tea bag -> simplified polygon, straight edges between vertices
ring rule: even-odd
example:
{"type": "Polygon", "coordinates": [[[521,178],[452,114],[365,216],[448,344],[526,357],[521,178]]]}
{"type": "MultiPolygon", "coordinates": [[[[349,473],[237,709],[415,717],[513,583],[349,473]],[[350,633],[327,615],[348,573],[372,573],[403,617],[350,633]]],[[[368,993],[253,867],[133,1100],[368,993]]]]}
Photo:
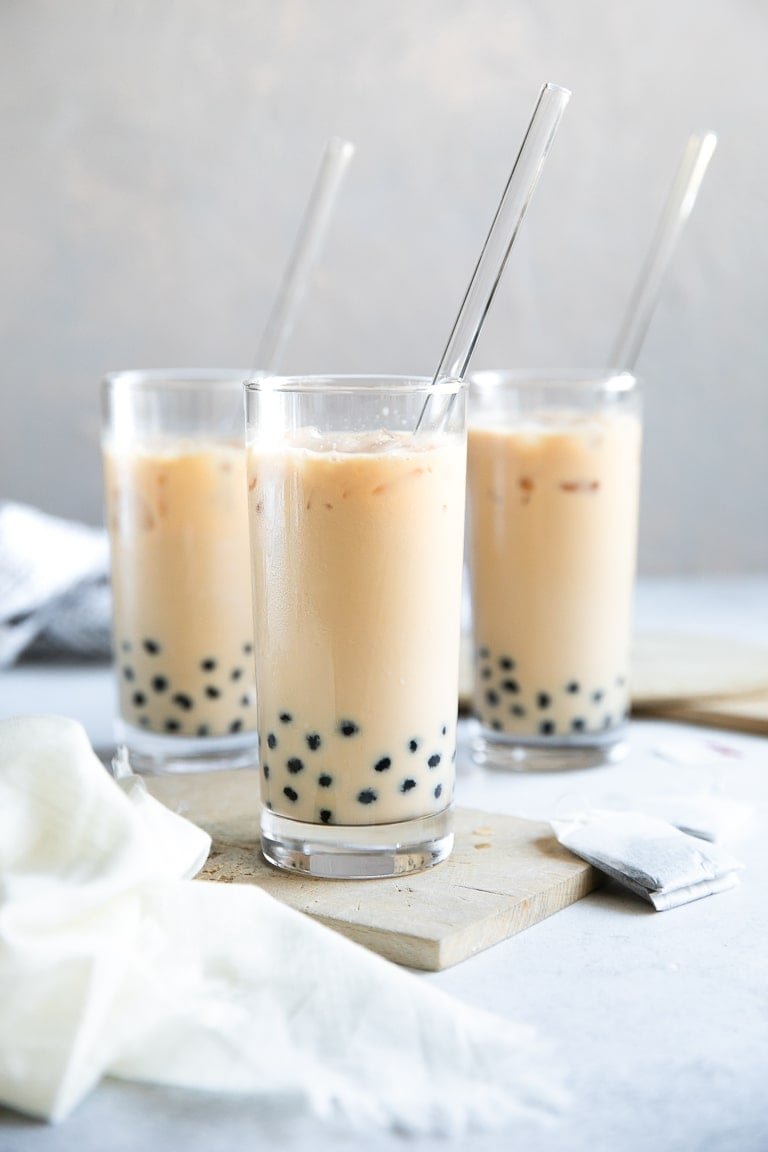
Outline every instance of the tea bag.
{"type": "Polygon", "coordinates": [[[738,883],[737,872],[744,866],[720,847],[686,834],[664,820],[640,812],[596,809],[583,811],[566,819],[552,821],[553,830],[560,843],[652,904],[657,911],[666,910],[733,887],[738,883]]]}

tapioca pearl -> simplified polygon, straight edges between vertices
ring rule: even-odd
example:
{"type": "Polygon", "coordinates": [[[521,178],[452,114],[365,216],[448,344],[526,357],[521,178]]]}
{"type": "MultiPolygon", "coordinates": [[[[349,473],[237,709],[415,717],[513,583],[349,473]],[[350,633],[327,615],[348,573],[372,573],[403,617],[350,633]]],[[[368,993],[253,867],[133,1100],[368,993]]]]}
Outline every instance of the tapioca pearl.
{"type": "Polygon", "coordinates": [[[364,805],[368,805],[374,803],[378,798],[378,794],[374,789],[368,788],[369,789],[364,789],[358,793],[357,798],[358,802],[364,805]]]}
{"type": "Polygon", "coordinates": [[[278,743],[276,735],[270,731],[267,736],[267,744],[270,749],[273,750],[277,747],[277,743],[278,743]]]}
{"type": "Polygon", "coordinates": [[[279,715],[279,719],[281,723],[286,724],[290,724],[292,721],[292,714],[285,712],[281,712],[279,715]]]}
{"type": "Polygon", "coordinates": [[[231,670],[230,677],[231,681],[237,681],[242,677],[243,673],[243,668],[237,667],[231,670]]]}
{"type": "Polygon", "coordinates": [[[430,755],[427,761],[428,766],[430,769],[434,769],[438,767],[441,761],[442,756],[438,753],[433,753],[435,754],[430,755]]]}
{"type": "Polygon", "coordinates": [[[152,678],[151,685],[152,689],[157,693],[164,693],[169,688],[169,682],[166,677],[159,675],[152,678]]]}
{"type": "Polygon", "coordinates": [[[144,650],[150,655],[156,655],[160,653],[161,647],[158,642],[150,638],[145,638],[142,643],[144,650]]]}
{"type": "Polygon", "coordinates": [[[177,693],[172,698],[172,702],[181,709],[185,711],[189,711],[193,708],[194,704],[192,697],[185,693],[177,693]]]}
{"type": "Polygon", "coordinates": [[[603,690],[599,689],[592,692],[591,698],[593,703],[597,704],[601,703],[604,698],[605,694],[603,690]]]}
{"type": "Polygon", "coordinates": [[[604,716],[603,723],[603,729],[610,729],[614,724],[614,720],[612,715],[608,714],[604,716]]]}
{"type": "Polygon", "coordinates": [[[540,734],[546,736],[553,735],[555,732],[555,723],[551,720],[545,720],[540,723],[539,728],[540,734]]]}
{"type": "Polygon", "coordinates": [[[242,719],[237,718],[230,723],[229,730],[230,733],[233,734],[237,733],[242,730],[243,724],[242,719]]]}
{"type": "Polygon", "coordinates": [[[374,765],[374,770],[379,773],[389,770],[392,764],[391,757],[386,756],[379,759],[374,765]]]}
{"type": "Polygon", "coordinates": [[[584,718],[578,717],[571,720],[571,727],[573,731],[578,732],[583,732],[586,726],[584,718]]]}
{"type": "Polygon", "coordinates": [[[457,750],[454,746],[451,757],[451,763],[455,763],[457,756],[457,750]]]}
{"type": "Polygon", "coordinates": [[[419,742],[417,738],[412,738],[408,743],[408,749],[411,753],[415,753],[418,749],[419,745],[419,742]]]}
{"type": "Polygon", "coordinates": [[[211,657],[201,659],[200,666],[201,670],[208,672],[214,671],[217,666],[217,660],[211,657]]]}
{"type": "Polygon", "coordinates": [[[447,726],[443,725],[441,729],[441,735],[446,737],[447,733],[447,726]]]}
{"type": "Polygon", "coordinates": [[[123,652],[127,653],[132,650],[132,646],[130,641],[126,639],[121,641],[120,647],[123,652]]]}
{"type": "Polygon", "coordinates": [[[263,776],[267,781],[270,776],[270,768],[269,764],[265,762],[262,767],[263,776]]]}
{"type": "Polygon", "coordinates": [[[247,694],[240,697],[240,705],[245,708],[253,706],[254,700],[254,696],[250,694],[247,694]]]}
{"type": "Polygon", "coordinates": [[[213,685],[206,685],[204,689],[204,693],[208,699],[216,699],[220,698],[221,694],[220,690],[217,686],[213,685]]]}
{"type": "Polygon", "coordinates": [[[438,783],[433,790],[433,794],[436,799],[439,799],[442,793],[443,787],[442,783],[438,783]]]}
{"type": "Polygon", "coordinates": [[[324,773],[319,776],[318,781],[319,786],[323,788],[327,788],[331,786],[333,782],[333,778],[329,773],[324,773]]]}
{"type": "Polygon", "coordinates": [[[417,781],[412,778],[407,778],[401,782],[399,791],[402,793],[406,793],[408,792],[417,786],[417,781]]]}
{"type": "Polygon", "coordinates": [[[490,727],[495,731],[499,732],[503,731],[503,726],[502,722],[498,719],[492,719],[490,727]]]}
{"type": "Polygon", "coordinates": [[[575,694],[579,692],[580,688],[578,681],[572,680],[565,685],[565,691],[570,694],[575,694]]]}
{"type": "Polygon", "coordinates": [[[138,691],[133,693],[132,698],[132,703],[137,707],[142,707],[146,702],[146,696],[142,691],[138,691]]]}
{"type": "Polygon", "coordinates": [[[518,718],[524,718],[526,715],[526,711],[525,707],[519,704],[516,704],[511,706],[509,710],[510,714],[518,718]]]}
{"type": "Polygon", "coordinates": [[[515,667],[515,662],[510,657],[506,656],[502,656],[498,662],[501,669],[505,671],[512,671],[515,667]]]}
{"type": "Polygon", "coordinates": [[[267,799],[265,806],[268,810],[272,810],[273,809],[273,805],[271,801],[267,799]]]}
{"type": "Polygon", "coordinates": [[[286,765],[288,772],[295,775],[303,771],[304,767],[303,761],[297,757],[292,757],[287,760],[286,765]]]}
{"type": "Polygon", "coordinates": [[[345,719],[339,722],[338,727],[338,732],[343,736],[347,738],[351,737],[357,734],[360,730],[359,726],[352,720],[345,719]]]}
{"type": "Polygon", "coordinates": [[[320,734],[316,733],[308,733],[305,738],[308,748],[312,751],[316,751],[320,748],[322,741],[320,734]]]}
{"type": "Polygon", "coordinates": [[[131,682],[135,679],[135,673],[132,667],[127,665],[122,668],[122,672],[123,676],[126,681],[131,682]]]}
{"type": "Polygon", "coordinates": [[[199,725],[196,731],[198,737],[207,737],[209,734],[209,727],[206,725],[199,725]]]}
{"type": "Polygon", "coordinates": [[[519,694],[520,688],[518,681],[511,678],[507,678],[501,682],[501,688],[503,692],[510,694],[519,694]]]}
{"type": "Polygon", "coordinates": [[[500,702],[500,698],[497,692],[493,689],[489,689],[485,695],[486,702],[490,707],[494,707],[498,706],[500,702]]]}
{"type": "Polygon", "coordinates": [[[537,706],[541,709],[545,709],[551,706],[552,700],[550,694],[543,692],[537,694],[536,700],[537,706]]]}
{"type": "Polygon", "coordinates": [[[299,796],[298,792],[293,788],[289,786],[283,787],[283,793],[288,799],[294,803],[298,800],[299,796]]]}
{"type": "Polygon", "coordinates": [[[181,724],[179,720],[174,718],[167,718],[164,723],[164,729],[168,732],[177,732],[181,729],[181,724]]]}
{"type": "Polygon", "coordinates": [[[321,809],[319,815],[320,815],[320,819],[323,824],[327,824],[331,822],[332,818],[332,810],[328,809],[321,809]]]}
{"type": "Polygon", "coordinates": [[[242,649],[245,654],[249,654],[253,652],[253,646],[251,642],[245,642],[242,649]]]}
{"type": "Polygon", "coordinates": [[[486,659],[490,658],[490,649],[486,646],[480,646],[477,651],[477,655],[479,659],[486,659]]]}
{"type": "Polygon", "coordinates": [[[138,717],[138,724],[144,728],[148,728],[150,724],[150,720],[148,716],[144,715],[138,717]]]}
{"type": "Polygon", "coordinates": [[[493,670],[489,667],[485,667],[480,670],[480,675],[481,679],[486,680],[491,679],[493,674],[493,670]]]}

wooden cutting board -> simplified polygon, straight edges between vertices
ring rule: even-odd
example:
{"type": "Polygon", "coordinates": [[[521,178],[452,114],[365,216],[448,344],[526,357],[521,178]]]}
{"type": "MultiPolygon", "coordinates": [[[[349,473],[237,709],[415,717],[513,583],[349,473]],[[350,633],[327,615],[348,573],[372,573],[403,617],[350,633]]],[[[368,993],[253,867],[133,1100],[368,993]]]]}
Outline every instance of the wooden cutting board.
{"type": "Polygon", "coordinates": [[[718,697],[699,700],[681,701],[654,708],[651,714],[667,719],[693,724],[719,728],[759,735],[768,735],[768,691],[751,696],[718,697]]]}
{"type": "Polygon", "coordinates": [[[147,777],[148,788],[159,799],[207,829],[213,840],[212,852],[198,879],[216,882],[257,884],[276,898],[389,959],[414,968],[435,971],[446,968],[533,925],[586,895],[598,884],[598,873],[558,844],[547,824],[469,809],[455,810],[455,850],[447,861],[424,872],[392,879],[341,881],[299,877],[266,864],[258,847],[257,774],[243,770],[200,777],[147,777]]]}

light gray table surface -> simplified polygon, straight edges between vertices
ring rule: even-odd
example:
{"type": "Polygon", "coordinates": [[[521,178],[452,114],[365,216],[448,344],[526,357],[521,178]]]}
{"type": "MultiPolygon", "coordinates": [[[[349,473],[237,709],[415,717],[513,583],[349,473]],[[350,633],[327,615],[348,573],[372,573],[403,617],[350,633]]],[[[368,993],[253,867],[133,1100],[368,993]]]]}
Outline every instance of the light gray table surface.
{"type": "MultiPolygon", "coordinates": [[[[461,804],[546,819],[565,795],[597,801],[624,796],[637,803],[658,792],[714,792],[750,807],[751,825],[729,848],[746,865],[738,888],[662,914],[611,884],[538,925],[442,973],[417,976],[466,1002],[533,1025],[552,1046],[567,1075],[573,1103],[549,1128],[525,1122],[499,1132],[475,1133],[459,1142],[476,1152],[499,1148],[549,1152],[767,1152],[768,1142],[768,739],[649,720],[632,722],[630,756],[618,767],[567,774],[501,776],[473,766],[469,754],[472,722],[462,721],[456,800],[461,804]],[[684,739],[723,744],[733,753],[713,763],[683,766],[661,757],[660,748],[684,739]]],[[[355,1133],[337,1123],[319,1122],[292,1102],[225,1097],[114,1081],[104,1081],[63,1124],[49,1127],[0,1108],[0,1152],[165,1152],[169,1147],[201,1152],[240,1148],[311,1152],[365,1148],[371,1152],[399,1149],[427,1152],[449,1146],[439,1138],[407,1139],[383,1132],[355,1133]]],[[[768,644],[768,578],[642,581],[637,593],[637,628],[690,630],[768,644]]],[[[54,711],[80,718],[100,751],[111,746],[115,699],[109,666],[22,665],[0,674],[0,715],[54,711]]]]}

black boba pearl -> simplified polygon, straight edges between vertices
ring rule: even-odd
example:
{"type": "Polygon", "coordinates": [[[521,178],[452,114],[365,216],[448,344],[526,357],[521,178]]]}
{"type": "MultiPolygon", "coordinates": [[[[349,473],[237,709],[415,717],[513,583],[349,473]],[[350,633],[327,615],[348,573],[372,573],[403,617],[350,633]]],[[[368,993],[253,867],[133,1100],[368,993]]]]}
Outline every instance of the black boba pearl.
{"type": "Polygon", "coordinates": [[[351,737],[359,732],[359,726],[354,721],[348,720],[342,720],[338,726],[338,731],[345,737],[351,737]]]}
{"type": "Polygon", "coordinates": [[[277,745],[277,739],[274,733],[270,732],[267,736],[267,744],[270,749],[274,750],[277,745]]]}
{"type": "Polygon", "coordinates": [[[127,640],[123,640],[120,646],[122,651],[127,653],[131,651],[132,647],[131,643],[127,640]]]}
{"type": "Polygon", "coordinates": [[[378,760],[374,766],[374,770],[379,773],[388,770],[391,766],[391,758],[385,756],[378,760]]]}
{"type": "Polygon", "coordinates": [[[253,646],[251,642],[247,642],[243,644],[243,652],[246,654],[250,654],[253,650],[253,646]]]}
{"type": "Polygon", "coordinates": [[[151,655],[157,655],[160,651],[160,644],[151,639],[143,639],[143,646],[146,652],[151,655]]]}
{"type": "Polygon", "coordinates": [[[231,722],[229,729],[230,733],[234,734],[240,731],[243,727],[243,723],[241,719],[236,719],[231,722]]]}
{"type": "Polygon", "coordinates": [[[197,730],[197,735],[200,737],[205,737],[209,735],[209,729],[207,725],[200,725],[197,730]]]}
{"type": "Polygon", "coordinates": [[[133,694],[132,699],[133,704],[137,707],[143,706],[146,702],[146,697],[144,693],[138,691],[133,694]]]}
{"type": "Polygon", "coordinates": [[[124,666],[122,670],[124,679],[129,682],[135,680],[135,674],[134,669],[129,666],[124,666]]]}
{"type": "Polygon", "coordinates": [[[577,693],[580,687],[578,681],[570,681],[566,686],[566,692],[573,694],[577,693]]]}
{"type": "Polygon", "coordinates": [[[321,736],[316,733],[311,733],[306,736],[306,742],[310,750],[315,751],[322,745],[321,736]]]}
{"type": "Polygon", "coordinates": [[[327,788],[332,784],[333,780],[332,776],[327,773],[322,773],[318,779],[318,783],[320,787],[327,788]]]}
{"type": "Polygon", "coordinates": [[[433,790],[433,794],[435,798],[439,798],[442,792],[442,784],[438,783],[433,790]]]}
{"type": "Polygon", "coordinates": [[[193,701],[191,697],[184,693],[177,693],[172,698],[172,702],[185,711],[190,711],[193,707],[193,701]]]}
{"type": "Polygon", "coordinates": [[[456,760],[457,756],[457,750],[454,746],[451,757],[451,761],[453,764],[456,760]]]}
{"type": "Polygon", "coordinates": [[[503,726],[501,722],[497,719],[493,719],[491,722],[491,726],[493,730],[498,731],[498,732],[503,731],[503,726]]]}
{"type": "Polygon", "coordinates": [[[447,726],[443,725],[441,730],[441,734],[442,736],[446,736],[447,732],[447,726]]]}
{"type": "Polygon", "coordinates": [[[249,695],[245,695],[240,698],[240,703],[242,707],[249,707],[253,701],[249,695]]]}
{"type": "Polygon", "coordinates": [[[149,727],[150,722],[149,717],[144,715],[139,717],[138,720],[139,725],[143,727],[149,727]]]}
{"type": "Polygon", "coordinates": [[[221,693],[219,688],[213,685],[207,685],[204,690],[206,696],[210,699],[216,699],[220,697],[221,693]]]}
{"type": "Polygon", "coordinates": [[[280,721],[285,724],[291,723],[292,719],[292,715],[287,712],[281,712],[279,716],[280,721]]]}
{"type": "Polygon", "coordinates": [[[331,821],[332,815],[332,811],[328,809],[321,809],[320,812],[320,818],[322,823],[327,824],[331,821]]]}
{"type": "Polygon", "coordinates": [[[290,757],[287,762],[286,765],[289,772],[294,775],[299,773],[304,769],[303,761],[297,757],[290,757]]]}
{"type": "Polygon", "coordinates": [[[270,768],[269,764],[265,762],[263,765],[263,772],[264,778],[268,780],[270,776],[270,768]]]}
{"type": "Polygon", "coordinates": [[[181,726],[179,720],[172,718],[170,718],[165,721],[164,727],[167,732],[178,732],[181,726]]]}
{"type": "Polygon", "coordinates": [[[613,717],[609,714],[604,717],[603,726],[606,730],[613,726],[613,717]]]}
{"type": "Polygon", "coordinates": [[[504,692],[515,694],[519,692],[519,683],[513,679],[506,679],[501,683],[501,687],[504,692]]]}
{"type": "Polygon", "coordinates": [[[407,778],[402,782],[400,786],[400,792],[405,793],[416,787],[417,781],[411,778],[407,778]]]}
{"type": "Polygon", "coordinates": [[[480,675],[482,679],[487,680],[491,678],[493,674],[492,669],[488,667],[484,667],[486,668],[481,669],[480,675]]]}
{"type": "Polygon", "coordinates": [[[375,790],[368,788],[370,789],[365,789],[358,793],[357,800],[362,804],[369,805],[377,800],[377,794],[375,790]]]}
{"type": "Polygon", "coordinates": [[[158,693],[161,693],[166,691],[168,687],[168,681],[166,677],[162,676],[156,676],[151,680],[151,685],[154,691],[158,693]]]}
{"type": "Polygon", "coordinates": [[[284,795],[290,800],[295,803],[298,799],[298,794],[296,790],[289,786],[285,786],[283,790],[284,795]]]}
{"type": "Polygon", "coordinates": [[[434,769],[440,764],[441,760],[441,755],[438,753],[434,753],[429,757],[427,762],[430,769],[434,769]]]}
{"type": "Polygon", "coordinates": [[[526,709],[522,706],[518,704],[514,704],[510,709],[510,713],[516,717],[521,718],[525,717],[526,713],[526,709]]]}
{"type": "Polygon", "coordinates": [[[504,656],[499,659],[499,665],[502,670],[509,671],[513,670],[515,666],[514,662],[511,658],[504,656]]]}
{"type": "Polygon", "coordinates": [[[209,672],[215,670],[217,661],[213,658],[206,658],[201,661],[200,666],[203,671],[209,672]]]}
{"type": "Polygon", "coordinates": [[[273,806],[272,802],[268,800],[266,803],[266,807],[268,810],[272,810],[273,806]]]}
{"type": "Polygon", "coordinates": [[[592,694],[592,701],[597,704],[599,704],[603,700],[604,696],[603,690],[595,690],[592,694]]]}
{"type": "Polygon", "coordinates": [[[584,731],[585,727],[585,720],[579,717],[572,720],[571,726],[574,731],[579,732],[584,731]]]}
{"type": "Polygon", "coordinates": [[[540,733],[546,736],[554,734],[555,730],[555,726],[554,722],[550,720],[545,720],[540,725],[540,733]]]}
{"type": "Polygon", "coordinates": [[[494,707],[498,705],[500,700],[498,693],[495,690],[491,689],[486,692],[486,701],[489,706],[494,707]]]}
{"type": "Polygon", "coordinates": [[[478,657],[482,659],[488,659],[490,656],[490,650],[485,646],[478,648],[478,657]]]}
{"type": "Polygon", "coordinates": [[[242,677],[243,671],[241,668],[238,667],[233,669],[230,675],[231,680],[235,681],[240,679],[242,677]]]}
{"type": "Polygon", "coordinates": [[[548,708],[551,704],[551,698],[549,694],[542,692],[537,695],[536,701],[539,708],[543,709],[548,708]]]}
{"type": "Polygon", "coordinates": [[[415,753],[419,746],[418,740],[414,738],[409,741],[408,746],[410,752],[415,753]]]}

